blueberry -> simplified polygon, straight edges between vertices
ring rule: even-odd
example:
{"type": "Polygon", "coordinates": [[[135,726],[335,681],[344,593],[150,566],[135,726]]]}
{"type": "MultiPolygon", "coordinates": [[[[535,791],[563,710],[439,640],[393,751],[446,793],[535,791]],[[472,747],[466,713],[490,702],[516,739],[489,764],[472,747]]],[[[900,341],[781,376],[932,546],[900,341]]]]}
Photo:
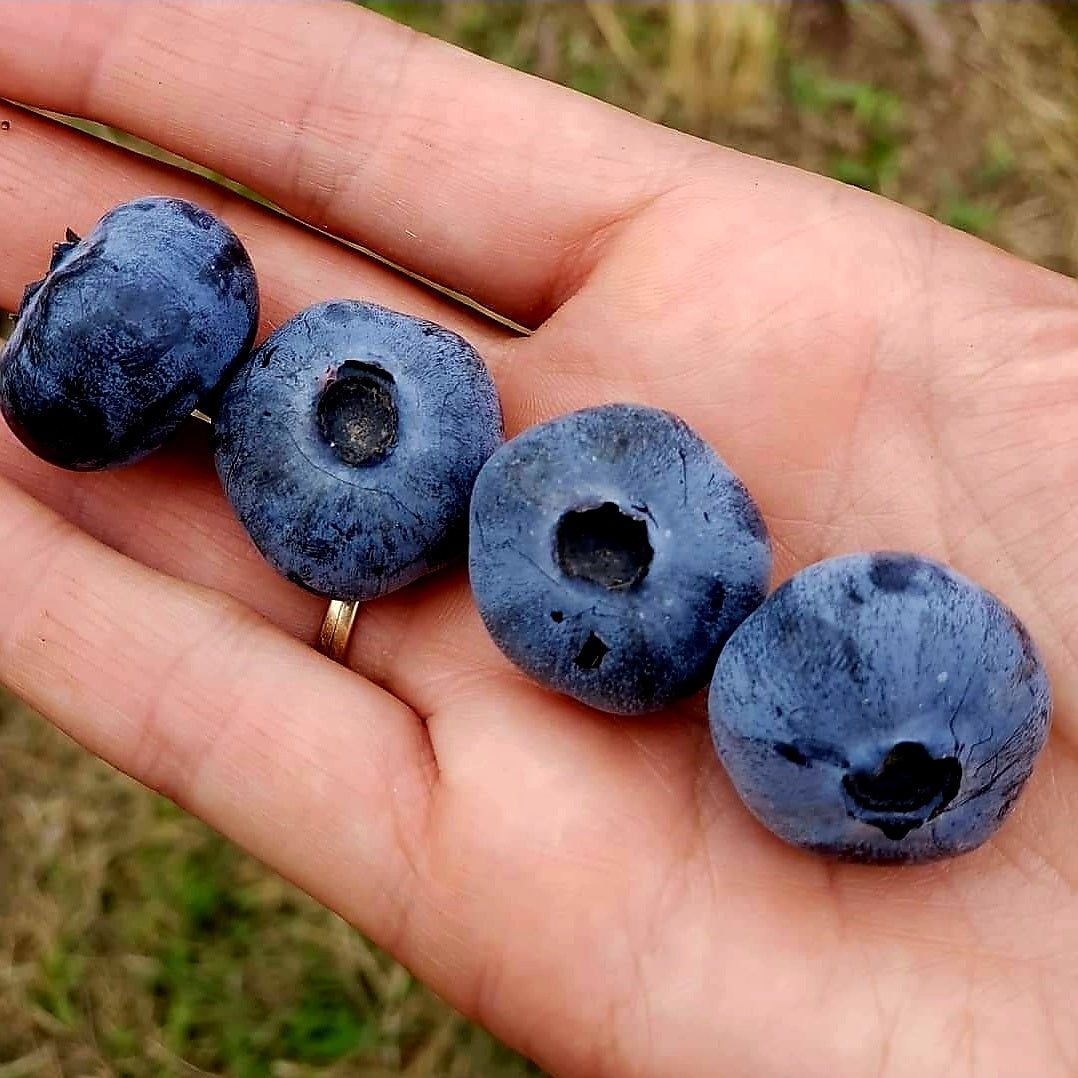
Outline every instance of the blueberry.
{"type": "Polygon", "coordinates": [[[75,470],[91,470],[132,463],[160,446],[196,407],[212,407],[213,392],[253,341],[258,315],[258,291],[251,260],[233,232],[212,214],[184,200],[149,196],[120,205],[106,214],[84,240],[69,231],[65,241],[56,245],[47,276],[26,288],[11,337],[0,358],[0,409],[13,432],[35,454],[56,465],[75,470]]]}
{"type": "Polygon", "coordinates": [[[427,321],[362,302],[342,300],[314,305],[284,324],[248,357],[224,392],[214,428],[216,466],[227,497],[259,551],[283,575],[317,594],[344,599],[370,599],[386,594],[446,564],[465,550],[468,500],[477,473],[503,438],[499,400],[489,372],[472,346],[456,334],[427,321]]]}
{"type": "Polygon", "coordinates": [[[723,641],[765,596],[772,561],[764,521],[741,482],[702,439],[677,417],[657,409],[619,403],[572,413],[523,432],[491,457],[475,482],[470,513],[470,577],[479,612],[493,639],[510,660],[541,684],[607,712],[630,714],[658,710],[705,685],[723,641]]]}
{"type": "Polygon", "coordinates": [[[939,563],[909,554],[877,553],[834,558],[809,567],[786,582],[734,633],[720,657],[710,691],[711,726],[716,748],[742,800],[762,823],[788,842],[843,859],[885,862],[919,862],[959,854],[982,844],[1000,825],[1021,790],[1046,739],[1052,706],[1046,673],[1030,637],[1013,613],[990,593],[939,563]]]}

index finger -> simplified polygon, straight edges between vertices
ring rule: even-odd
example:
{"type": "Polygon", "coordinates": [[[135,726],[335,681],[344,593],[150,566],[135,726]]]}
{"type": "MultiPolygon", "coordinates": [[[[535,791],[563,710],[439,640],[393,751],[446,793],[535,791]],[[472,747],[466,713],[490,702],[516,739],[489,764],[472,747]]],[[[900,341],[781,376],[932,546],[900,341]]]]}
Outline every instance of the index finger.
{"type": "Polygon", "coordinates": [[[540,323],[585,278],[608,230],[678,182],[701,144],[571,91],[471,55],[347,3],[336,2],[116,4],[75,0],[36,3],[0,2],[0,96],[114,125],[242,182],[319,228],[336,233],[527,326],[540,323]]]}

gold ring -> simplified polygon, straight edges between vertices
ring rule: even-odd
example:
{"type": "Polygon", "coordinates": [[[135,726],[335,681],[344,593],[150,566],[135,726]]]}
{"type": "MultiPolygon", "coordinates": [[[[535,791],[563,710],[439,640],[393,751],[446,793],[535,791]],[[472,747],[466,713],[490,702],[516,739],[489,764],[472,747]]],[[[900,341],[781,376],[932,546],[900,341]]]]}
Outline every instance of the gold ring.
{"type": "Polygon", "coordinates": [[[316,649],[334,661],[344,663],[359,606],[359,601],[347,600],[331,600],[328,606],[320,630],[316,649]]]}

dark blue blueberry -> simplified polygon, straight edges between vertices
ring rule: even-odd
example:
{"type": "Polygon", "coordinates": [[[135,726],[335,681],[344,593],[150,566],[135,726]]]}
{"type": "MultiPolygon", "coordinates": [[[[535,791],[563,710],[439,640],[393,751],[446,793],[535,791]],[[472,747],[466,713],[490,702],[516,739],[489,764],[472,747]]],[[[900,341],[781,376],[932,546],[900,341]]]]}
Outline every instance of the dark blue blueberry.
{"type": "Polygon", "coordinates": [[[465,550],[468,500],[476,474],[503,438],[499,400],[487,368],[471,345],[454,333],[426,321],[366,303],[341,300],[314,305],[284,324],[250,355],[226,389],[215,423],[216,467],[226,494],[259,551],[284,576],[318,594],[344,599],[372,599],[392,591],[446,564],[465,550]]]}
{"type": "Polygon", "coordinates": [[[542,684],[606,712],[629,714],[658,710],[705,685],[723,641],[765,596],[772,557],[763,519],[745,488],[714,451],[677,417],[653,408],[619,403],[576,412],[528,430],[505,445],[485,464],[473,491],[470,519],[470,576],[479,611],[494,641],[516,665],[542,684]]]}
{"type": "Polygon", "coordinates": [[[91,470],[132,463],[160,446],[196,407],[211,408],[215,390],[253,341],[258,315],[258,290],[251,261],[236,235],[219,219],[187,201],[149,196],[115,207],[83,240],[69,231],[64,242],[56,244],[47,276],[26,288],[11,337],[0,357],[0,409],[13,432],[35,454],[56,465],[75,470],[91,470]]]}
{"type": "Polygon", "coordinates": [[[941,564],[911,554],[879,553],[836,558],[810,566],[785,583],[734,633],[720,657],[710,691],[711,726],[716,748],[741,798],[763,824],[791,843],[846,860],[924,862],[968,851],[984,842],[1000,825],[1028,777],[1047,736],[1052,702],[1046,673],[1029,636],[1012,612],[990,593],[941,564]]]}

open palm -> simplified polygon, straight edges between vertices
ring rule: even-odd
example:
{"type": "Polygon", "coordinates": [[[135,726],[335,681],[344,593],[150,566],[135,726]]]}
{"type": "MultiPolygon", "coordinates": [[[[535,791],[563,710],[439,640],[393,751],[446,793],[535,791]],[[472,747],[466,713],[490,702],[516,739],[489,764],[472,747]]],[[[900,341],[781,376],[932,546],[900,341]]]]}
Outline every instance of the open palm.
{"type": "Polygon", "coordinates": [[[210,822],[351,921],[452,1002],[557,1074],[590,1076],[1070,1075],[1078,1069],[1078,488],[1078,287],[896,206],[791,169],[719,149],[443,46],[345,4],[0,4],[0,97],[114,124],[252,187],[310,225],[348,239],[535,331],[521,336],[335,241],[178,170],[105,145],[22,109],[0,104],[0,220],[5,221],[0,304],[11,309],[67,226],[83,232],[111,205],[146,192],[185,195],[224,215],[249,245],[263,286],[265,331],[316,299],[353,295],[423,315],[462,332],[483,352],[497,378],[510,434],[571,408],[620,399],[674,410],[708,438],[759,499],[775,540],[777,579],[820,557],[861,548],[906,548],[945,559],[998,593],[1026,620],[1046,657],[1057,700],[1051,743],[1014,814],[987,847],[954,862],[901,870],[835,865],[783,846],[744,811],[711,752],[701,701],[644,721],[604,717],[528,684],[489,642],[458,567],[361,610],[347,671],[309,648],[325,605],[274,576],[239,529],[217,487],[204,430],[196,426],[148,463],[114,473],[72,477],[34,460],[4,431],[0,448],[0,678],[88,747],[210,822]]]}

